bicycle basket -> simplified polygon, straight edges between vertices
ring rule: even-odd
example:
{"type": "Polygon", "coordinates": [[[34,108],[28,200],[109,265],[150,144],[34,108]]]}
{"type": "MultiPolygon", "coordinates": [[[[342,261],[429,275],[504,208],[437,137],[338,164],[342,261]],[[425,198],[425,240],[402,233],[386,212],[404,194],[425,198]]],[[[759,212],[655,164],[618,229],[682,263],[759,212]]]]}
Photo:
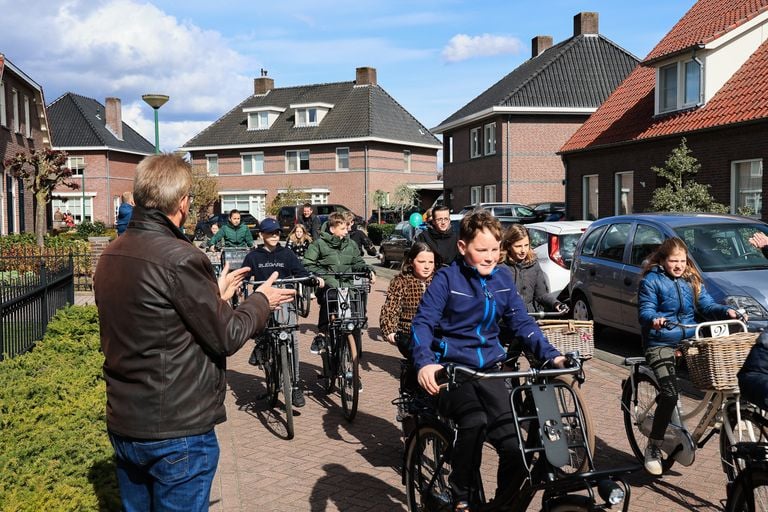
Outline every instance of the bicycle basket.
{"type": "Polygon", "coordinates": [[[348,288],[332,288],[327,291],[327,301],[328,305],[327,312],[330,322],[337,323],[352,321],[354,322],[365,321],[366,317],[365,304],[365,295],[360,289],[353,287],[348,288]]]}
{"type": "Polygon", "coordinates": [[[538,322],[542,331],[553,346],[554,346],[563,354],[570,352],[578,351],[583,358],[591,358],[594,354],[594,346],[593,321],[561,320],[541,320],[538,322]]]}
{"type": "Polygon", "coordinates": [[[691,381],[696,387],[702,390],[714,390],[737,389],[739,385],[737,375],[748,355],[750,350],[757,340],[758,334],[747,332],[742,332],[715,338],[706,338],[695,341],[689,346],[683,349],[691,381]]]}

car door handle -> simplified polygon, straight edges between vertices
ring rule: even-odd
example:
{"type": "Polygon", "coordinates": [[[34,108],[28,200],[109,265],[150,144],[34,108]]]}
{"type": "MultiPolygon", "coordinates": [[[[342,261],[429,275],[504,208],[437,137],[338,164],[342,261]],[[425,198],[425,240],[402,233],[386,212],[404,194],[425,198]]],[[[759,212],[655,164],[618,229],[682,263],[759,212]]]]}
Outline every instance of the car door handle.
{"type": "Polygon", "coordinates": [[[626,277],[624,279],[624,284],[627,286],[631,286],[633,283],[633,279],[626,277]]]}

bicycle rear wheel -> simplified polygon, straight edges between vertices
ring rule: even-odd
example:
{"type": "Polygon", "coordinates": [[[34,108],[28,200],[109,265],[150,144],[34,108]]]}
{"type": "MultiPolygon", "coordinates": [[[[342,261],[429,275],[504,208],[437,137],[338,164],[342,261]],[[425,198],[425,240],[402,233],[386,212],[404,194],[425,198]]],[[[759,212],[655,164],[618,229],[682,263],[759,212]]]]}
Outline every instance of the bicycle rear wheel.
{"type": "Polygon", "coordinates": [[[409,512],[449,512],[452,508],[452,498],[448,480],[450,469],[449,450],[451,446],[452,434],[448,428],[442,424],[435,422],[429,422],[419,426],[408,440],[405,450],[404,479],[406,487],[406,501],[409,512]]]}
{"type": "Polygon", "coordinates": [[[595,445],[595,431],[592,418],[575,379],[571,379],[566,376],[560,376],[555,379],[562,382],[572,390],[573,394],[561,386],[556,386],[556,393],[561,412],[569,415],[562,418],[568,442],[571,447],[569,451],[570,455],[570,464],[559,468],[561,472],[566,474],[582,472],[589,470],[590,460],[586,447],[588,446],[589,452],[594,455],[595,445]],[[582,413],[584,424],[580,426],[577,411],[577,404],[582,413]]]}
{"type": "Polygon", "coordinates": [[[550,512],[588,512],[594,510],[591,499],[587,496],[571,495],[567,495],[561,497],[555,498],[548,504],[548,508],[545,509],[550,512]]]}
{"type": "Polygon", "coordinates": [[[286,421],[287,439],[294,439],[294,424],[292,398],[292,393],[293,389],[291,376],[292,372],[291,363],[288,353],[288,348],[285,342],[280,344],[280,356],[282,379],[282,388],[285,407],[286,421]]]}
{"type": "Polygon", "coordinates": [[[351,422],[354,418],[358,408],[360,385],[358,352],[355,337],[353,333],[349,333],[344,340],[338,340],[341,344],[339,352],[339,387],[341,398],[343,412],[346,419],[351,422]]]}
{"type": "Polygon", "coordinates": [[[304,284],[299,284],[297,291],[297,311],[300,316],[304,318],[307,318],[310,312],[312,288],[304,284]]]}
{"type": "Polygon", "coordinates": [[[726,512],[758,512],[768,510],[768,472],[761,469],[748,471],[741,473],[734,483],[730,491],[727,503],[725,508],[726,512]]]}
{"type": "Polygon", "coordinates": [[[268,408],[273,408],[277,405],[278,394],[280,386],[280,380],[279,360],[275,350],[275,345],[271,339],[266,344],[265,362],[264,360],[263,365],[265,376],[266,394],[267,404],[268,408]]]}
{"type": "Polygon", "coordinates": [[[333,393],[336,388],[336,379],[337,375],[336,366],[339,364],[337,360],[338,356],[336,352],[337,341],[336,332],[332,329],[326,338],[326,345],[325,349],[321,354],[321,359],[323,367],[323,388],[327,395],[328,394],[333,393]]]}
{"type": "Polygon", "coordinates": [[[740,442],[768,442],[768,419],[761,415],[761,411],[751,405],[741,404],[741,423],[737,421],[736,403],[732,403],[724,413],[723,424],[720,431],[720,450],[722,466],[727,478],[728,482],[732,482],[744,468],[742,460],[732,458],[731,445],[740,442]]]}
{"type": "MultiPolygon", "coordinates": [[[[656,407],[656,399],[659,389],[656,383],[647,375],[639,372],[635,377],[635,383],[637,387],[637,396],[635,401],[633,396],[632,379],[627,379],[623,387],[621,403],[624,419],[624,424],[627,436],[631,449],[640,462],[644,462],[644,451],[648,441],[648,437],[645,432],[649,433],[656,407]]],[[[663,453],[662,462],[662,469],[665,473],[675,464],[674,459],[663,453]]]]}

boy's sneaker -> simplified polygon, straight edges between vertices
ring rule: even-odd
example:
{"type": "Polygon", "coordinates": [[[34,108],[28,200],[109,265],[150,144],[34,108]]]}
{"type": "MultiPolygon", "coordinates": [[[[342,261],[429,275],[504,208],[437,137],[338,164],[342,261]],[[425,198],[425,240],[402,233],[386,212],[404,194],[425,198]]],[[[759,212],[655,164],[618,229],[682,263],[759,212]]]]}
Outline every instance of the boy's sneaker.
{"type": "Polygon", "coordinates": [[[313,354],[319,354],[325,351],[326,343],[325,336],[319,334],[313,338],[310,348],[310,352],[313,354]]]}
{"type": "Polygon", "coordinates": [[[292,392],[292,403],[294,407],[300,408],[305,405],[305,399],[302,390],[298,388],[294,388],[292,392]]]}
{"type": "Polygon", "coordinates": [[[649,441],[644,453],[644,469],[650,474],[654,476],[661,476],[663,471],[662,464],[662,453],[658,445],[654,441],[649,441]]]}

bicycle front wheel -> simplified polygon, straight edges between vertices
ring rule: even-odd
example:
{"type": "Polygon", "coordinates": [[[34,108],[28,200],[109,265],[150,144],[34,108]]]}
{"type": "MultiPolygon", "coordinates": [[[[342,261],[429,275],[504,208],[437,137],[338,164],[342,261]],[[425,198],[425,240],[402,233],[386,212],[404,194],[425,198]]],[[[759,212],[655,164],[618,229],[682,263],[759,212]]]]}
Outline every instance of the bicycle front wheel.
{"type": "MultiPolygon", "coordinates": [[[[635,383],[637,390],[636,397],[633,396],[632,379],[627,379],[623,387],[621,404],[624,418],[624,424],[627,436],[631,449],[640,462],[644,462],[644,452],[648,439],[656,407],[656,398],[659,392],[657,384],[647,375],[639,372],[635,377],[635,383]]],[[[666,473],[674,464],[675,460],[666,454],[662,456],[662,470],[666,473]]]]}
{"type": "Polygon", "coordinates": [[[734,483],[729,494],[728,500],[725,508],[726,512],[758,512],[768,510],[768,473],[764,470],[752,470],[741,473],[734,483]]]}
{"type": "Polygon", "coordinates": [[[550,512],[588,512],[594,510],[591,499],[587,496],[571,495],[567,495],[553,499],[546,510],[550,512]]]}
{"type": "Polygon", "coordinates": [[[323,388],[327,395],[334,392],[336,388],[336,368],[338,364],[336,350],[337,342],[337,333],[331,330],[326,338],[327,345],[321,354],[321,358],[323,369],[323,388]]]}
{"type": "Polygon", "coordinates": [[[296,300],[297,298],[297,311],[300,316],[304,318],[307,318],[310,312],[312,288],[303,283],[298,285],[296,300]]]}
{"type": "Polygon", "coordinates": [[[732,482],[743,469],[743,461],[733,458],[730,447],[739,442],[768,442],[768,419],[761,415],[760,411],[751,405],[741,404],[740,411],[741,422],[738,421],[736,403],[731,403],[724,414],[723,422],[720,433],[720,450],[722,466],[727,478],[728,482],[732,482]]]}
{"type": "Polygon", "coordinates": [[[279,389],[280,375],[278,355],[276,354],[274,344],[271,339],[267,342],[266,356],[263,364],[265,376],[267,407],[274,408],[277,403],[279,389]]]}
{"type": "Polygon", "coordinates": [[[560,471],[567,474],[589,471],[590,461],[589,453],[594,454],[595,446],[595,431],[591,415],[576,381],[565,376],[560,376],[555,379],[565,384],[555,388],[560,410],[564,415],[562,419],[569,446],[570,463],[560,468],[560,471]],[[583,419],[582,425],[577,412],[580,408],[583,419]],[[565,386],[573,390],[572,395],[565,386]]]}
{"type": "Polygon", "coordinates": [[[351,333],[347,335],[340,348],[339,355],[339,388],[344,416],[350,423],[354,418],[358,408],[360,385],[359,364],[356,340],[354,335],[351,333]]]}
{"type": "Polygon", "coordinates": [[[408,440],[405,451],[404,478],[406,489],[406,499],[409,512],[428,512],[447,511],[451,510],[452,497],[448,481],[450,470],[449,450],[451,446],[452,434],[448,428],[442,424],[435,422],[429,422],[418,427],[408,440]]]}
{"type": "Polygon", "coordinates": [[[281,343],[280,348],[280,356],[282,379],[282,388],[285,407],[287,439],[293,439],[295,431],[294,426],[292,399],[292,393],[293,389],[291,376],[292,372],[291,363],[288,352],[288,347],[286,343],[281,343]]]}

